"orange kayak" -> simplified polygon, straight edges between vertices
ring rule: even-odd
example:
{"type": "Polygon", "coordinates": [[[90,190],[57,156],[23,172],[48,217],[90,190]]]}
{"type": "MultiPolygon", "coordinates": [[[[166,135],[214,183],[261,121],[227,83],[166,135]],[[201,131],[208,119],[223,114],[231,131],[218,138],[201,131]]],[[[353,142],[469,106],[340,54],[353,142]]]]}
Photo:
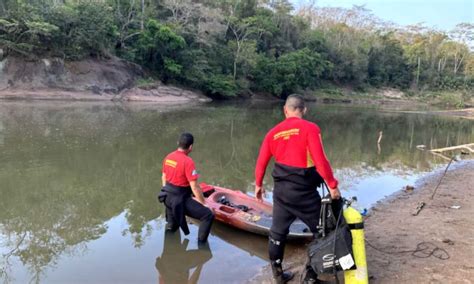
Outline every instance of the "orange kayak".
{"type": "MultiPolygon", "coordinates": [[[[202,189],[207,204],[215,214],[216,220],[242,230],[262,235],[268,236],[269,234],[272,221],[272,204],[268,202],[259,202],[254,198],[238,190],[233,190],[216,186],[201,183],[200,186],[202,189]]],[[[297,220],[291,225],[288,239],[310,239],[312,234],[307,226],[301,220],[297,220]]]]}

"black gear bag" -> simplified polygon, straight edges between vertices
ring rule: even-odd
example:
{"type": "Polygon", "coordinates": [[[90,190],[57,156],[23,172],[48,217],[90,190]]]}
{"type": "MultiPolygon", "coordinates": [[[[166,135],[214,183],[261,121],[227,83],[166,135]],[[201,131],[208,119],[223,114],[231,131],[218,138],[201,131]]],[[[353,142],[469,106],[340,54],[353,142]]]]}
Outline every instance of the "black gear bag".
{"type": "Polygon", "coordinates": [[[335,273],[338,271],[356,269],[352,248],[352,238],[350,230],[342,215],[343,207],[343,202],[342,198],[333,201],[328,193],[321,201],[321,211],[319,223],[319,235],[309,245],[308,250],[309,264],[317,274],[322,274],[335,273]]]}

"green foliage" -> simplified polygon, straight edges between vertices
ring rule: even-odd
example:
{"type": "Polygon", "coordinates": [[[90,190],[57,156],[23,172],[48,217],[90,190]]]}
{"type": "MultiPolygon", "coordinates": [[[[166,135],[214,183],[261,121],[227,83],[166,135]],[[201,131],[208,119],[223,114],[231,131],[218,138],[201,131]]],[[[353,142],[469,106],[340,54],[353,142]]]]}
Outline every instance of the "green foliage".
{"type": "Polygon", "coordinates": [[[322,88],[318,90],[318,93],[320,93],[325,96],[334,97],[340,97],[344,95],[341,89],[337,88],[322,88]]]}
{"type": "Polygon", "coordinates": [[[149,19],[147,23],[144,31],[141,33],[135,47],[135,59],[141,64],[153,70],[159,70],[163,80],[167,81],[172,78],[179,77],[182,71],[182,65],[178,62],[177,55],[179,51],[186,47],[186,43],[183,37],[180,36],[173,31],[171,27],[162,24],[155,20],[149,19]]]}
{"type": "Polygon", "coordinates": [[[327,67],[327,63],[321,58],[320,54],[312,52],[309,49],[305,48],[294,52],[287,53],[276,59],[270,59],[266,57],[261,57],[257,65],[255,73],[256,88],[277,95],[286,96],[300,88],[304,88],[313,87],[317,85],[319,79],[323,72],[327,67]]]}
{"type": "Polygon", "coordinates": [[[85,1],[75,3],[60,5],[45,4],[36,6],[25,2],[19,2],[18,6],[10,10],[6,17],[0,20],[0,44],[12,53],[32,57],[46,55],[59,56],[71,59],[79,59],[89,56],[99,56],[108,53],[116,41],[116,27],[111,16],[112,8],[104,4],[85,1]]]}
{"type": "Polygon", "coordinates": [[[64,53],[67,58],[78,59],[90,56],[99,56],[107,53],[114,45],[118,36],[117,30],[111,14],[112,8],[104,4],[88,2],[80,2],[77,4],[73,4],[69,6],[64,6],[53,10],[51,16],[55,24],[59,26],[61,32],[57,34],[55,43],[60,45],[56,48],[64,53]]]}
{"type": "Polygon", "coordinates": [[[465,103],[462,94],[449,92],[450,93],[443,93],[439,96],[439,100],[440,104],[453,107],[460,108],[464,107],[465,103]]]}
{"type": "Polygon", "coordinates": [[[141,78],[137,80],[136,79],[135,85],[140,88],[140,87],[143,88],[150,86],[156,83],[156,80],[150,77],[146,78],[141,78]]]}
{"type": "Polygon", "coordinates": [[[403,53],[403,49],[399,41],[394,38],[390,34],[381,36],[377,45],[375,45],[369,50],[368,69],[368,80],[371,85],[376,86],[392,86],[396,87],[407,88],[412,79],[412,75],[403,53]]]}
{"type": "Polygon", "coordinates": [[[75,60],[91,57],[106,57],[114,55],[139,64],[164,81],[199,89],[213,96],[233,96],[247,92],[266,92],[282,97],[299,90],[320,88],[322,81],[337,85],[344,84],[358,90],[373,87],[397,87],[414,92],[426,90],[472,90],[474,86],[474,54],[469,46],[474,41],[474,25],[467,23],[461,24],[448,33],[431,30],[419,25],[395,30],[373,16],[371,12],[363,7],[326,9],[322,8],[309,8],[294,12],[290,1],[224,0],[212,1],[172,0],[154,1],[105,0],[100,1],[80,0],[3,0],[0,4],[0,48],[7,53],[30,58],[54,56],[75,60]]]}
{"type": "Polygon", "coordinates": [[[206,86],[206,91],[212,95],[220,95],[228,97],[233,97],[237,95],[237,86],[232,76],[228,75],[222,75],[218,74],[216,75],[211,75],[211,77],[206,80],[205,88],[206,86]]]}

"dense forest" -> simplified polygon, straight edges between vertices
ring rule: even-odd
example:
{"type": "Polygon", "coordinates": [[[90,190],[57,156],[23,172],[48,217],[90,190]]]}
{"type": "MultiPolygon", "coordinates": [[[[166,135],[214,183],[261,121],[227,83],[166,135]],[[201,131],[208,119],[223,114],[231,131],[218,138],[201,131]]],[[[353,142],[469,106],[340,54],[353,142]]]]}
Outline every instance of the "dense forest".
{"type": "Polygon", "coordinates": [[[0,58],[9,55],[21,56],[33,60],[47,56],[78,60],[89,57],[106,58],[117,56],[141,65],[155,77],[163,81],[199,89],[211,96],[227,97],[258,92],[283,97],[295,91],[323,89],[329,86],[348,86],[361,90],[372,87],[393,87],[412,91],[439,90],[474,90],[474,24],[461,23],[450,32],[431,29],[421,24],[403,27],[380,20],[364,7],[356,6],[350,9],[321,7],[307,4],[295,9],[288,0],[1,0],[0,5],[0,58]]]}

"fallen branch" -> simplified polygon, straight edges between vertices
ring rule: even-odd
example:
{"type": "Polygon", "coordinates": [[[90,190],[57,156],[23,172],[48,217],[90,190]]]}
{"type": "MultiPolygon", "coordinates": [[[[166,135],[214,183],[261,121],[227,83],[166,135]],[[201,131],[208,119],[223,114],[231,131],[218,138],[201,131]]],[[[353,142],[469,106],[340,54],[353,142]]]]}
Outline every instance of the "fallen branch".
{"type": "Polygon", "coordinates": [[[429,152],[434,155],[442,158],[448,161],[451,161],[451,158],[444,155],[440,153],[434,152],[429,152]]]}
{"type": "Polygon", "coordinates": [[[472,153],[474,153],[474,149],[470,147],[474,147],[474,143],[469,143],[471,144],[467,144],[455,146],[442,148],[432,149],[429,151],[438,153],[442,152],[455,150],[464,149],[465,149],[472,153]]]}

